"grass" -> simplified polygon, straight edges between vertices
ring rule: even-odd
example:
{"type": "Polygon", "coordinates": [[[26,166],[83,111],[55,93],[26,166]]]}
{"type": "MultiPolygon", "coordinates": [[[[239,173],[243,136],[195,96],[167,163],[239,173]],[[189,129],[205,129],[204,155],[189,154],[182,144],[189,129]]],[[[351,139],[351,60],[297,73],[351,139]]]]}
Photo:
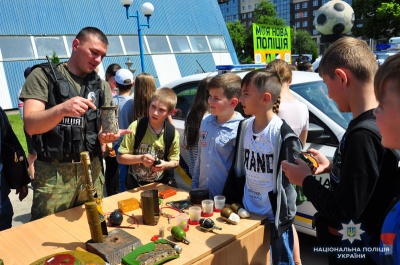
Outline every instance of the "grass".
{"type": "Polygon", "coordinates": [[[26,140],[23,128],[23,122],[21,119],[19,114],[11,114],[7,115],[14,132],[19,140],[27,156],[28,152],[27,145],[26,143],[26,140]]]}

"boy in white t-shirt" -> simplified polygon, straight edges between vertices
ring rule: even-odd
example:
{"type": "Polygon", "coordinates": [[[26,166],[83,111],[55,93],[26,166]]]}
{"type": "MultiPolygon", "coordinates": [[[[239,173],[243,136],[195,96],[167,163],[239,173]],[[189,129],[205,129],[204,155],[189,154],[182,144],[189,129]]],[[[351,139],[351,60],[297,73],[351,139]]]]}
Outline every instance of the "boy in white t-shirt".
{"type": "Polygon", "coordinates": [[[281,170],[280,161],[284,159],[294,160],[292,146],[301,149],[301,143],[298,137],[285,122],[280,119],[276,114],[280,104],[276,104],[282,85],[280,77],[276,71],[256,70],[247,74],[242,81],[242,91],[241,102],[245,114],[254,116],[244,122],[241,131],[242,150],[238,149],[243,153],[243,162],[246,179],[244,190],[243,203],[246,210],[266,217],[271,226],[271,248],[272,264],[294,264],[293,257],[293,236],[292,225],[296,211],[296,192],[281,170]],[[281,136],[281,130],[287,132],[283,140],[281,136]]]}

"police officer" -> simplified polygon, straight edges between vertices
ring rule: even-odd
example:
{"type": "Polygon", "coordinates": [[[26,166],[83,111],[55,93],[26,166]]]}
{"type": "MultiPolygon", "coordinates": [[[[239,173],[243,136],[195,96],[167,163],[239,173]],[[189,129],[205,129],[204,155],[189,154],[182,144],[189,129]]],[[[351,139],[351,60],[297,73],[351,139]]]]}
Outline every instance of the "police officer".
{"type": "Polygon", "coordinates": [[[100,106],[112,104],[112,97],[108,83],[100,79],[95,70],[106,54],[108,46],[108,40],[104,33],[95,27],[86,27],[80,31],[72,43],[72,54],[68,61],[57,65],[46,63],[34,66],[23,87],[20,97],[24,102],[24,122],[26,131],[32,136],[37,156],[35,163],[35,181],[33,185],[33,199],[31,212],[33,220],[83,204],[87,200],[85,188],[85,179],[79,155],[83,151],[89,151],[91,158],[92,174],[95,187],[99,196],[102,196],[104,178],[101,172],[99,157],[100,143],[109,143],[119,138],[120,134],[125,134],[127,130],[121,130],[118,134],[102,133],[100,121],[100,106]]]}

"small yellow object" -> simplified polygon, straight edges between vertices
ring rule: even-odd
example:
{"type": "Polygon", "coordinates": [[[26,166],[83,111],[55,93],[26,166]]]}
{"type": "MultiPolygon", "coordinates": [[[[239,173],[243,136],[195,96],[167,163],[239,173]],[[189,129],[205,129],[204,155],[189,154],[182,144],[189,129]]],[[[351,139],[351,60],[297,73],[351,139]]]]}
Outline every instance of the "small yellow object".
{"type": "Polygon", "coordinates": [[[118,201],[118,209],[123,213],[129,212],[135,210],[139,208],[139,201],[135,198],[129,198],[124,200],[118,201]]]}

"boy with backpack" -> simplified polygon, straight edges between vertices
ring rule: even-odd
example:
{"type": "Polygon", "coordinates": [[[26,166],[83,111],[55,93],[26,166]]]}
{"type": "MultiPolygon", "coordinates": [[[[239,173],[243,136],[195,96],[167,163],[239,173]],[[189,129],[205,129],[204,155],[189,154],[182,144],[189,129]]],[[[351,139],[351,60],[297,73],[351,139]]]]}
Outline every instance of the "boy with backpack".
{"type": "Polygon", "coordinates": [[[177,101],[177,97],[174,91],[168,88],[161,88],[154,93],[150,101],[149,114],[149,118],[145,117],[135,121],[129,126],[133,133],[125,135],[118,150],[118,154],[117,159],[118,163],[129,165],[129,171],[125,181],[125,185],[127,190],[131,189],[154,182],[158,182],[172,186],[177,187],[172,170],[179,165],[180,146],[179,143],[179,134],[175,127],[167,121],[168,116],[174,114],[177,101]]]}
{"type": "Polygon", "coordinates": [[[282,168],[291,182],[302,187],[305,195],[318,212],[314,217],[314,223],[316,228],[318,241],[322,244],[336,250],[328,253],[329,264],[374,264],[378,262],[380,229],[385,215],[385,210],[398,192],[400,185],[395,184],[398,170],[398,161],[394,153],[384,148],[381,143],[381,137],[378,130],[373,112],[378,105],[374,93],[374,76],[378,67],[373,52],[364,41],[349,37],[344,37],[333,43],[325,52],[319,66],[319,73],[327,86],[329,95],[337,104],[340,112],[352,112],[353,116],[331,162],[320,152],[313,149],[309,150],[319,162],[319,167],[312,171],[305,162],[297,159],[295,164],[287,161],[282,161],[282,168]],[[330,189],[324,188],[313,176],[313,174],[330,173],[330,189]]]}

